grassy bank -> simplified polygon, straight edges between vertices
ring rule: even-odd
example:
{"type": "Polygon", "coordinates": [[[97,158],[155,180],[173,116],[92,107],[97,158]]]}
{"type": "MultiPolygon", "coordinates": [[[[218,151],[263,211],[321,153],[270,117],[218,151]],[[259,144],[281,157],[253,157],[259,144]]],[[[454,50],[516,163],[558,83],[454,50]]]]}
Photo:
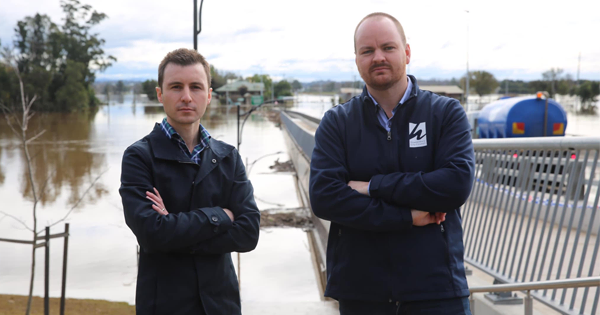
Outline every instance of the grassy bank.
{"type": "MultiPolygon", "coordinates": [[[[98,315],[135,315],[135,307],[124,302],[113,302],[102,300],[80,299],[66,299],[65,304],[65,315],[87,315],[91,314],[98,315]]],[[[27,296],[13,295],[0,295],[0,315],[21,315],[25,314],[27,300],[27,296]]],[[[40,297],[33,297],[31,315],[43,315],[43,307],[44,299],[40,297]]],[[[60,311],[60,298],[50,298],[50,315],[58,315],[60,311]]]]}

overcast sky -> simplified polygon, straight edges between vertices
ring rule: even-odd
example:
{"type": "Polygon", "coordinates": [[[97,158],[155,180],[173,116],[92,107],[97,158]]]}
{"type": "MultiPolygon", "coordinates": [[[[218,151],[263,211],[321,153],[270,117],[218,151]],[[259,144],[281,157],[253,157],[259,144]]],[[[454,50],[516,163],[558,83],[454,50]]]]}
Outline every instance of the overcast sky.
{"type": "MultiPolygon", "coordinates": [[[[561,68],[576,77],[579,53],[581,52],[581,79],[600,80],[600,0],[545,1],[531,0],[476,1],[462,0],[453,1],[393,0],[354,1],[348,0],[307,0],[299,1],[265,0],[205,0],[202,13],[202,32],[199,36],[199,50],[217,69],[233,71],[244,76],[263,72],[277,78],[294,78],[304,82],[315,80],[351,80],[359,77],[354,61],[353,34],[356,24],[368,13],[382,11],[394,15],[403,24],[413,55],[408,72],[422,79],[461,77],[466,71],[468,38],[468,62],[471,70],[487,70],[498,78],[533,80],[541,78],[541,73],[553,67],[561,68]]],[[[112,67],[96,76],[100,79],[156,78],[157,66],[166,53],[180,47],[193,48],[193,0],[81,0],[100,12],[106,13],[109,18],[93,29],[106,40],[105,51],[119,60],[112,67]]],[[[36,13],[47,13],[55,23],[60,23],[62,16],[59,0],[0,0],[0,38],[3,45],[12,43],[16,21],[36,13]]]]}

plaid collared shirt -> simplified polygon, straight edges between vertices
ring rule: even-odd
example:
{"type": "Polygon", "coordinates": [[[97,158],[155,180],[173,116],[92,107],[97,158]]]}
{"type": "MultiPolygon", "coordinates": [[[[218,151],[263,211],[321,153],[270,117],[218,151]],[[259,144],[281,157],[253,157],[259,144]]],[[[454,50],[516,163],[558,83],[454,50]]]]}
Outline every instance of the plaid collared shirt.
{"type": "Polygon", "coordinates": [[[167,122],[167,118],[164,118],[161,124],[162,129],[165,133],[168,138],[177,142],[180,148],[194,163],[199,164],[200,162],[200,154],[209,144],[211,137],[207,130],[200,124],[199,129],[199,144],[195,146],[191,153],[184,141],[171,125],[167,122]]]}

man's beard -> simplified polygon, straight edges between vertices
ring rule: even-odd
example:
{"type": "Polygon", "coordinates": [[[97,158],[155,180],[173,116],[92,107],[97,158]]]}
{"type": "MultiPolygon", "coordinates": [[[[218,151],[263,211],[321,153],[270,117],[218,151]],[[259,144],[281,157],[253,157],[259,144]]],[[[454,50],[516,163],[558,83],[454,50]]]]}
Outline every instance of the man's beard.
{"type": "Polygon", "coordinates": [[[372,89],[380,91],[384,91],[390,88],[400,81],[402,76],[399,71],[388,64],[378,64],[370,67],[367,74],[361,76],[367,85],[372,89]],[[377,79],[377,76],[372,75],[372,69],[382,66],[386,66],[389,70],[391,74],[387,80],[381,82],[381,79],[377,79]]]}

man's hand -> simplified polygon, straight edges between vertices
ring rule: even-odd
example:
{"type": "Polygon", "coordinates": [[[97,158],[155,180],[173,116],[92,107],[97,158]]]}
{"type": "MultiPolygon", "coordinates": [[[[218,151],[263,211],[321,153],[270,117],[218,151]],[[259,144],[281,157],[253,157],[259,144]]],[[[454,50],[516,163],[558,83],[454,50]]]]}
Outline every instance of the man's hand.
{"type": "MultiPolygon", "coordinates": [[[[151,200],[154,204],[153,203],[152,208],[160,214],[165,215],[169,214],[165,207],[162,199],[160,195],[160,194],[156,188],[153,188],[153,189],[155,193],[150,192],[148,191],[146,192],[147,198],[151,200]]],[[[234,215],[229,209],[223,208],[224,213],[225,212],[232,222],[234,222],[234,215]]]]}
{"type": "Polygon", "coordinates": [[[369,190],[368,192],[369,186],[369,182],[357,181],[350,181],[347,185],[361,194],[369,196],[369,190]]]}
{"type": "Polygon", "coordinates": [[[148,191],[146,193],[146,197],[155,203],[151,207],[160,214],[162,215],[166,215],[169,213],[168,212],[165,207],[162,199],[157,189],[153,187],[153,189],[156,194],[153,193],[148,191]]]}
{"type": "Polygon", "coordinates": [[[223,208],[223,210],[228,216],[233,223],[234,221],[234,215],[229,209],[223,208]]]}
{"type": "Polygon", "coordinates": [[[412,209],[411,213],[413,221],[413,225],[418,226],[424,226],[430,224],[440,224],[445,221],[446,213],[440,212],[432,213],[424,211],[416,210],[412,209]]]}

